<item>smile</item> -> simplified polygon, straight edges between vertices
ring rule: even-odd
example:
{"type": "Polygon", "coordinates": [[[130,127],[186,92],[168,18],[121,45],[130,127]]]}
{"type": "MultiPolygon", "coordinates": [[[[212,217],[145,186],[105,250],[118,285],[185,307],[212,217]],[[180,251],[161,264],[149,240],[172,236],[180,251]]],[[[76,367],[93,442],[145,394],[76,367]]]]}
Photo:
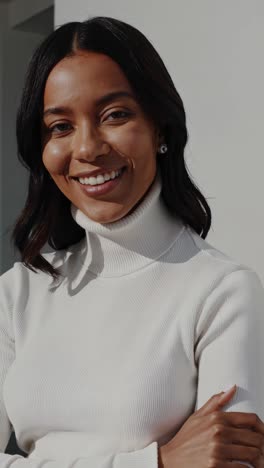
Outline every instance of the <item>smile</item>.
{"type": "Polygon", "coordinates": [[[94,177],[79,177],[78,179],[81,184],[86,185],[92,185],[92,186],[96,185],[100,185],[106,182],[107,181],[112,180],[119,176],[121,172],[121,168],[120,170],[112,171],[108,173],[101,174],[94,177]]]}
{"type": "MultiPolygon", "coordinates": [[[[127,171],[127,166],[118,171],[113,171],[113,177],[109,180],[105,180],[109,177],[99,176],[100,180],[92,185],[88,183],[84,183],[85,179],[81,179],[81,181],[78,179],[74,181],[79,185],[79,186],[84,193],[90,195],[96,196],[97,195],[102,195],[110,192],[116,188],[124,178],[124,175],[127,171]]],[[[96,177],[92,179],[97,179],[96,177]]]]}

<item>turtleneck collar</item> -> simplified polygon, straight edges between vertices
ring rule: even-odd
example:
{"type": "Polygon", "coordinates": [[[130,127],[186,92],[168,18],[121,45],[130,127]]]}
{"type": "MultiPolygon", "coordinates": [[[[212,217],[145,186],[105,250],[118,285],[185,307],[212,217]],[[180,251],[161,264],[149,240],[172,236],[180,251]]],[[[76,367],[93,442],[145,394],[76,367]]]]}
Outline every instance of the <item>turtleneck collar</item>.
{"type": "Polygon", "coordinates": [[[112,223],[100,223],[92,220],[73,204],[71,204],[71,214],[76,223],[85,229],[86,236],[80,244],[78,254],[82,269],[87,270],[97,276],[106,277],[121,277],[136,271],[159,259],[172,245],[184,229],[184,225],[179,218],[172,217],[168,211],[161,197],[161,179],[158,170],[155,179],[140,203],[131,213],[112,223]]]}

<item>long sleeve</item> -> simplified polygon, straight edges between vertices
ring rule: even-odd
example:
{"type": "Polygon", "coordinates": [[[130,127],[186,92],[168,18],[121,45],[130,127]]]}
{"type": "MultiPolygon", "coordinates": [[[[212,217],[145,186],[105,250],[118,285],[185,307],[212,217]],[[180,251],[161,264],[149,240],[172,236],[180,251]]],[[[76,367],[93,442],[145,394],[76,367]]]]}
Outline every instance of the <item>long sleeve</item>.
{"type": "MultiPolygon", "coordinates": [[[[195,353],[195,359],[198,366],[198,376],[197,397],[195,410],[203,406],[212,395],[228,389],[236,383],[238,391],[230,402],[224,406],[223,411],[255,412],[264,422],[264,379],[263,366],[264,344],[264,289],[258,276],[254,271],[241,269],[233,272],[224,277],[215,287],[207,299],[199,317],[196,336],[195,353]]],[[[252,467],[248,462],[244,465],[252,467]]]]}
{"type": "MultiPolygon", "coordinates": [[[[2,288],[0,282],[0,452],[5,450],[12,432],[12,426],[8,418],[4,402],[4,398],[3,391],[5,379],[8,371],[15,358],[15,345],[13,337],[11,331],[10,321],[8,317],[11,307],[7,300],[6,296],[3,293],[2,288]]],[[[0,453],[0,457],[2,456],[0,453]]]]}

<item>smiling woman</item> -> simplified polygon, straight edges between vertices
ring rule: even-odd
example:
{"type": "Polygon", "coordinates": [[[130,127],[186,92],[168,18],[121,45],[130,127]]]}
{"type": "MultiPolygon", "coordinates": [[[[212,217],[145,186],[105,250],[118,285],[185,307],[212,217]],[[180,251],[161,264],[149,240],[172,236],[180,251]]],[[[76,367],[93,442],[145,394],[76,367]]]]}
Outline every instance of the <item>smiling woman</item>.
{"type": "Polygon", "coordinates": [[[13,425],[18,443],[29,459],[0,453],[0,468],[155,468],[196,467],[238,468],[242,466],[264,467],[264,382],[262,370],[262,357],[264,353],[264,291],[258,275],[248,267],[232,259],[204,240],[211,226],[211,212],[206,200],[189,176],[184,159],[187,131],[183,103],[161,58],[146,37],[131,25],[110,17],[95,17],[83,22],[72,22],[58,28],[39,46],[31,60],[17,117],[17,134],[19,157],[30,173],[26,204],[14,227],[13,240],[22,258],[0,278],[0,452],[5,450],[13,425]],[[235,388],[220,400],[219,392],[234,384],[235,388]],[[42,251],[46,241],[55,251],[47,253],[42,251]]]}
{"type": "Polygon", "coordinates": [[[75,54],[60,61],[52,70],[47,80],[44,92],[44,122],[42,148],[43,163],[58,187],[71,202],[94,221],[106,223],[115,221],[130,213],[151,186],[156,174],[156,155],[162,140],[158,137],[158,129],[144,112],[136,98],[129,82],[118,64],[104,54],[77,50],[75,54]],[[110,182],[101,179],[104,173],[110,173],[120,171],[110,182]],[[91,176],[97,176],[97,180],[87,181],[80,183],[79,177],[87,179],[91,176]]]}
{"type": "Polygon", "coordinates": [[[133,26],[113,18],[95,17],[81,23],[75,22],[65,24],[52,33],[40,46],[32,57],[17,118],[17,132],[19,159],[30,172],[29,189],[25,207],[17,221],[13,231],[14,246],[21,252],[21,259],[28,268],[36,268],[57,278],[60,274],[39,252],[47,241],[54,250],[67,248],[84,238],[84,230],[73,220],[70,205],[77,201],[77,206],[94,220],[103,223],[116,221],[136,209],[151,187],[156,174],[159,173],[162,181],[162,199],[169,212],[180,219],[205,239],[211,224],[211,210],[206,200],[189,176],[184,159],[184,148],[187,142],[187,133],[185,113],[182,101],[161,58],[146,37],[133,26]],[[121,179],[104,187],[83,187],[76,178],[86,176],[101,175],[103,171],[117,170],[122,169],[121,179]]]}

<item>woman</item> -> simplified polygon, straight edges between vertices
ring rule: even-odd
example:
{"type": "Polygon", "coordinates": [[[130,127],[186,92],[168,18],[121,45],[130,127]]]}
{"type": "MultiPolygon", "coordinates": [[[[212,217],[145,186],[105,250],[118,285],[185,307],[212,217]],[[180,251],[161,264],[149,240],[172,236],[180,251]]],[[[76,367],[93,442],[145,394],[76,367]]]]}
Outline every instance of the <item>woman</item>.
{"type": "Polygon", "coordinates": [[[30,172],[28,195],[24,209],[15,226],[13,234],[14,243],[21,253],[21,260],[1,276],[0,352],[1,356],[0,447],[4,453],[13,425],[19,446],[29,457],[0,453],[0,467],[95,468],[217,467],[264,466],[263,442],[264,438],[264,381],[261,370],[264,326],[264,292],[259,278],[254,271],[228,257],[205,241],[211,222],[211,212],[206,200],[191,180],[184,163],[184,150],[187,134],[183,103],[161,59],[145,36],[132,26],[112,18],[96,17],[87,21],[68,23],[57,29],[37,49],[30,63],[17,120],[17,136],[20,159],[30,172]],[[55,252],[42,253],[47,241],[55,252]],[[219,392],[233,386],[229,393],[220,397],[219,392]]]}

